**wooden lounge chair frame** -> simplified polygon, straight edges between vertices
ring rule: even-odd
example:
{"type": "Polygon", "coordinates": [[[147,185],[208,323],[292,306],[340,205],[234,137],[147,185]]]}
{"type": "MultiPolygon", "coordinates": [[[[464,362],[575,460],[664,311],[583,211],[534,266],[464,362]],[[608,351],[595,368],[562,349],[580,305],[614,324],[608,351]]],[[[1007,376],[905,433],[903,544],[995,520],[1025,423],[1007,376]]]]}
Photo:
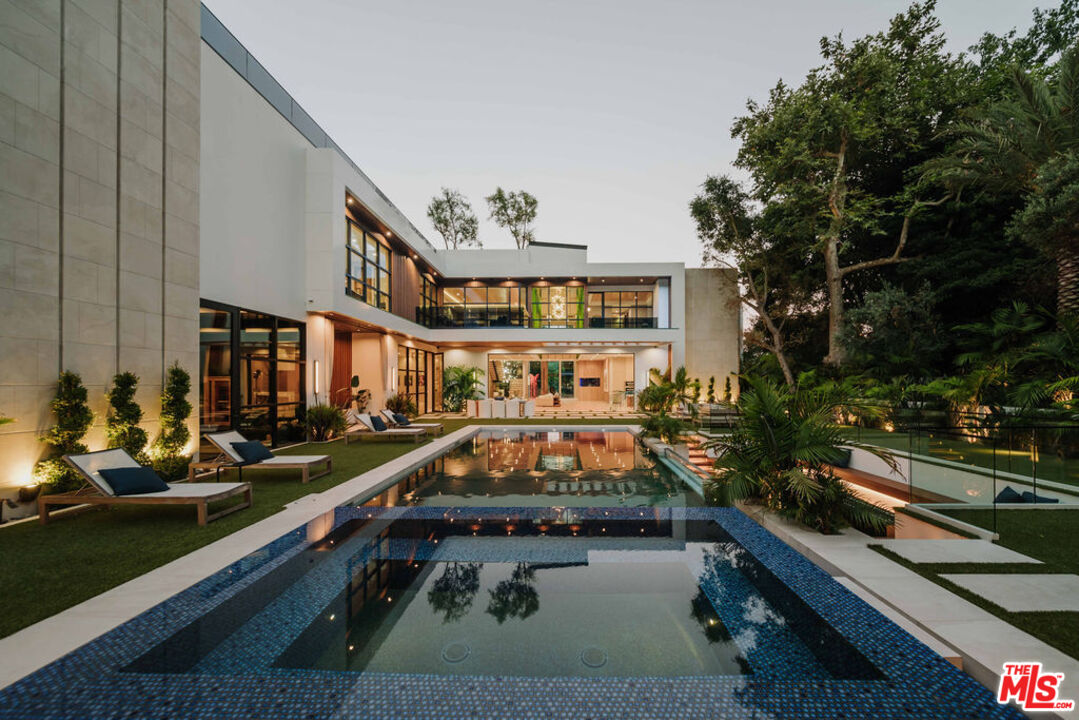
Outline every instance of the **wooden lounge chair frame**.
{"type": "Polygon", "coordinates": [[[85,485],[77,491],[58,494],[43,494],[38,496],[39,522],[44,525],[49,521],[50,506],[61,505],[196,505],[198,525],[204,526],[209,522],[251,506],[252,502],[252,488],[250,483],[169,483],[169,492],[178,491],[171,495],[164,492],[116,496],[98,472],[101,467],[140,467],[138,463],[123,449],[115,448],[89,453],[63,456],[63,460],[81,476],[85,485]],[[238,495],[244,496],[242,502],[211,514],[208,509],[211,503],[238,495]]]}
{"type": "MultiPolygon", "coordinates": [[[[311,456],[294,456],[276,455],[271,459],[255,463],[245,464],[242,458],[231,446],[231,442],[242,442],[247,441],[237,430],[206,434],[204,437],[219,450],[220,454],[216,459],[217,467],[237,467],[241,478],[244,469],[301,469],[301,477],[304,484],[332,473],[332,459],[331,455],[311,456]],[[315,474],[311,474],[312,467],[325,463],[325,469],[315,474]]],[[[194,477],[195,467],[189,469],[189,478],[194,477]]]]}
{"type": "Polygon", "coordinates": [[[411,438],[417,445],[427,434],[427,430],[423,428],[417,428],[413,431],[409,428],[393,428],[381,431],[376,431],[370,421],[370,416],[365,413],[358,413],[354,411],[348,411],[347,415],[350,425],[349,429],[345,433],[345,442],[347,446],[353,439],[365,440],[372,439],[406,439],[411,438]]]}

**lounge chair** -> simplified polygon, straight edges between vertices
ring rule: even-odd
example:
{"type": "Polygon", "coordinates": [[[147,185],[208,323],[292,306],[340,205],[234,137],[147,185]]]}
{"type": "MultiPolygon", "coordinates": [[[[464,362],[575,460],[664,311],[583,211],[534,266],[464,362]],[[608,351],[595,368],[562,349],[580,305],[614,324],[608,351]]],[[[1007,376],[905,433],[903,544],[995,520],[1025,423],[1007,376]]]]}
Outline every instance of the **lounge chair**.
{"type": "Polygon", "coordinates": [[[424,429],[430,433],[441,435],[444,429],[442,423],[424,423],[410,422],[406,425],[400,425],[396,418],[396,414],[387,409],[382,409],[381,414],[391,427],[418,428],[424,429]]]}
{"type": "Polygon", "coordinates": [[[345,434],[346,445],[353,439],[365,440],[370,439],[411,439],[417,443],[427,434],[427,430],[423,428],[410,427],[400,428],[389,428],[377,431],[370,415],[351,410],[347,412],[349,426],[345,434]]]}
{"type": "MultiPolygon", "coordinates": [[[[303,484],[332,473],[332,457],[328,455],[312,455],[276,456],[248,464],[231,444],[247,442],[246,438],[237,431],[228,431],[219,433],[206,434],[205,438],[220,451],[219,461],[221,467],[240,467],[241,476],[244,469],[260,468],[277,469],[301,469],[303,484]],[[312,467],[325,463],[325,470],[316,474],[311,474],[312,467]]],[[[193,467],[190,471],[192,476],[195,471],[193,467]]]]}
{"type": "Polygon", "coordinates": [[[63,456],[63,460],[80,474],[87,485],[77,491],[70,493],[39,495],[38,500],[39,522],[45,525],[49,519],[49,506],[88,504],[98,505],[171,504],[196,505],[198,525],[204,526],[210,521],[251,506],[252,500],[252,489],[250,483],[244,482],[223,483],[168,483],[165,491],[116,496],[112,487],[99,472],[103,469],[120,468],[137,468],[141,465],[123,449],[109,449],[90,453],[63,456]],[[208,514],[208,505],[212,502],[243,494],[243,501],[212,514],[208,514]]]}

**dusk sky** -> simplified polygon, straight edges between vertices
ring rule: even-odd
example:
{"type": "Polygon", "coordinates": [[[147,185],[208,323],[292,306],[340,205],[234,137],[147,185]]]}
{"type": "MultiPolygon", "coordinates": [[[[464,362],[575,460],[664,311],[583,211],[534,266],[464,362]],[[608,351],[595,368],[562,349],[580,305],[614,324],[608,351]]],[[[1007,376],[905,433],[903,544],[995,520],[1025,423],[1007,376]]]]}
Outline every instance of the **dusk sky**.
{"type": "MultiPolygon", "coordinates": [[[[444,185],[467,194],[481,220],[480,237],[486,247],[512,247],[509,234],[488,220],[484,197],[497,187],[528,190],[539,199],[536,240],[588,244],[592,261],[681,261],[699,267],[701,252],[686,206],[706,174],[731,172],[737,146],[728,129],[749,98],[762,99],[779,78],[796,85],[819,60],[818,38],[841,31],[847,39],[880,29],[909,3],[896,0],[712,0],[666,0],[659,2],[612,0],[377,2],[346,0],[205,0],[206,4],[438,248],[443,243],[425,215],[426,203],[444,185]]],[[[1033,7],[1053,4],[1031,0],[941,0],[937,10],[954,51],[964,50],[985,32],[1028,27],[1033,7]]]]}

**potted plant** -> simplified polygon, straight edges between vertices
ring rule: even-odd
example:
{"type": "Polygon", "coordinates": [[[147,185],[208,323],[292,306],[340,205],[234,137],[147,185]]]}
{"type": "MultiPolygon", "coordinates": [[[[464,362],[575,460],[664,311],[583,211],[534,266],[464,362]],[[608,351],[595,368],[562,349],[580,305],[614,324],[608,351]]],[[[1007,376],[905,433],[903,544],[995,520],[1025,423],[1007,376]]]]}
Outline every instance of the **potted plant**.
{"type": "Polygon", "coordinates": [[[306,412],[306,423],[309,436],[312,442],[325,442],[333,439],[342,434],[347,426],[345,414],[339,407],[323,404],[309,406],[306,412]]]}

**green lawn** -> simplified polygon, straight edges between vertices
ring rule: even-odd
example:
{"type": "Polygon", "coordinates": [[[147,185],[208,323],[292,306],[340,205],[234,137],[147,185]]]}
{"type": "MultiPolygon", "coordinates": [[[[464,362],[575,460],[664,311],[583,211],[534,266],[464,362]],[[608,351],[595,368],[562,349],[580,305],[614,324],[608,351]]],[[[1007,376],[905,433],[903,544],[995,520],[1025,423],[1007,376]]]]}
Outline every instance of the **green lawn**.
{"type": "MultiPolygon", "coordinates": [[[[943,574],[964,573],[1004,573],[1020,575],[1026,573],[1079,573],[1079,553],[1075,552],[1075,538],[1079,536],[1079,510],[1008,510],[997,512],[997,531],[1000,536],[998,544],[1042,561],[1045,565],[1033,566],[1026,564],[915,564],[877,546],[877,551],[1052,646],[1079,660],[1079,612],[1008,612],[963,588],[939,577],[943,574]]],[[[992,510],[941,509],[936,511],[989,530],[993,528],[992,510]]]]}
{"type": "MultiPolygon", "coordinates": [[[[172,506],[131,506],[92,509],[69,516],[59,514],[44,527],[35,522],[0,528],[0,555],[6,560],[0,576],[0,595],[4,600],[5,613],[0,614],[0,638],[149,571],[282,510],[284,506],[305,495],[326,490],[418,447],[413,442],[362,442],[346,446],[340,441],[326,444],[302,446],[283,451],[287,454],[331,454],[334,459],[334,473],[303,486],[296,471],[257,471],[244,476],[254,484],[253,506],[201,527],[196,524],[194,507],[172,506]]],[[[455,419],[443,421],[447,434],[468,424],[536,424],[532,421],[455,419]]],[[[567,424],[610,424],[623,421],[608,419],[556,421],[567,424]]],[[[223,480],[233,479],[228,470],[221,475],[223,480]]]]}

